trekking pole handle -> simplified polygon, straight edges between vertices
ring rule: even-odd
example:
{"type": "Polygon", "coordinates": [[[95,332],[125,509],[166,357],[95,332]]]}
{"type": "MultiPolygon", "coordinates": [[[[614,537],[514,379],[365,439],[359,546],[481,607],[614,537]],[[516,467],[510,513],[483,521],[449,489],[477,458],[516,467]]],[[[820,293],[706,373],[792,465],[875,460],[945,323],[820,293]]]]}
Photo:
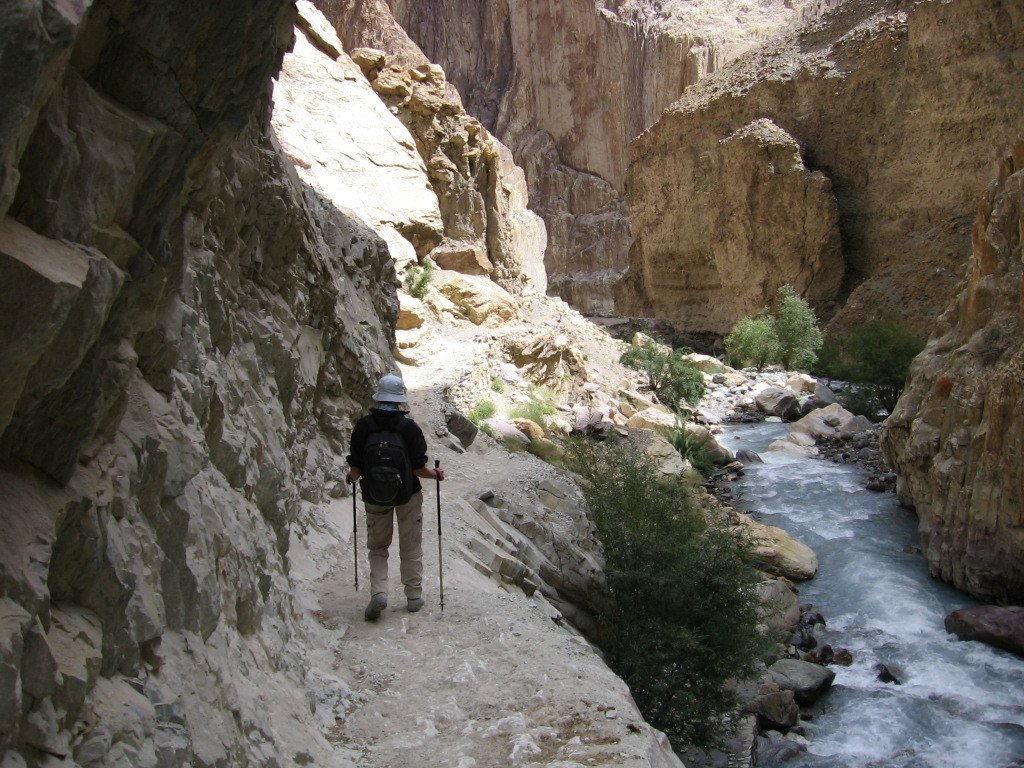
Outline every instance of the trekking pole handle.
{"type": "Polygon", "coordinates": [[[352,515],[353,513],[353,540],[354,568],[354,587],[357,591],[359,587],[358,564],[358,543],[357,520],[356,480],[352,480],[351,489],[353,504],[352,515]]]}

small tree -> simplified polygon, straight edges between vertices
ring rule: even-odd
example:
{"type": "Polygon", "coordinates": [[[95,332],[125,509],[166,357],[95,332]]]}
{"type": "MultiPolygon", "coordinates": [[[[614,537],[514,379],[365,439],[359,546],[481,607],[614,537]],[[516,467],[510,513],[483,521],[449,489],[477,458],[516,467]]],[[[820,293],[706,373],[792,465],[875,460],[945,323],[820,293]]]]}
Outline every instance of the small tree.
{"type": "Polygon", "coordinates": [[[889,413],[893,411],[904,387],[911,363],[924,347],[924,342],[908,328],[890,320],[873,320],[856,327],[844,343],[847,374],[852,381],[873,386],[875,394],[883,408],[889,413]]]}
{"type": "Polygon", "coordinates": [[[763,311],[758,318],[745,317],[738,321],[724,341],[726,351],[730,364],[737,367],[757,366],[758,370],[779,357],[779,342],[775,329],[775,320],[763,311]]]}
{"type": "Polygon", "coordinates": [[[776,312],[775,329],[779,343],[779,360],[786,369],[806,369],[811,367],[817,359],[817,351],[822,347],[824,339],[818,327],[817,318],[808,303],[787,284],[779,289],[780,302],[776,312]]]}
{"type": "Polygon", "coordinates": [[[575,443],[570,453],[570,466],[581,475],[581,484],[603,542],[611,601],[599,608],[599,618],[607,634],[605,648],[611,666],[627,683],[641,711],[654,726],[664,730],[677,748],[686,745],[711,746],[720,740],[724,717],[736,704],[731,681],[752,676],[766,644],[757,627],[760,617],[756,574],[744,559],[746,545],[721,526],[707,521],[693,501],[692,493],[681,479],[663,476],[646,457],[639,457],[618,447],[575,443]]]}
{"type": "Polygon", "coordinates": [[[680,400],[694,405],[703,397],[705,390],[703,376],[694,363],[685,356],[690,350],[679,349],[669,352],[650,341],[641,346],[633,346],[621,356],[620,363],[646,373],[649,385],[668,406],[677,412],[680,408],[680,400]]]}

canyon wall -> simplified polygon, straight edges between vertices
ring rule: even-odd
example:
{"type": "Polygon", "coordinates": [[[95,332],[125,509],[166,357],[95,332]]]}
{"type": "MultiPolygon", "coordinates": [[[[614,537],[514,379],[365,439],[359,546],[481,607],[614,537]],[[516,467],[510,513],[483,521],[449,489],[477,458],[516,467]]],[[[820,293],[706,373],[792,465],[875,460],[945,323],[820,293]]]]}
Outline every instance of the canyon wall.
{"type": "Polygon", "coordinates": [[[989,168],[1019,130],[1024,8],[1011,0],[885,1],[847,3],[798,31],[785,34],[693,86],[652,128],[635,141],[627,186],[634,233],[629,272],[617,291],[621,312],[668,318],[678,329],[711,340],[727,332],[738,318],[765,305],[781,283],[792,282],[839,331],[876,316],[889,315],[926,335],[951,296],[967,255],[972,211],[989,168]],[[767,119],[776,127],[777,144],[798,148],[774,153],[766,147],[739,159],[736,135],[767,119]],[[840,281],[837,240],[846,266],[840,281]]]}
{"type": "Polygon", "coordinates": [[[356,219],[335,209],[301,181],[279,153],[269,127],[270,81],[292,41],[294,5],[252,0],[237,14],[211,3],[140,1],[114,4],[43,2],[8,5],[3,15],[0,234],[0,518],[0,749],[3,765],[166,766],[337,764],[317,714],[325,686],[308,675],[287,561],[293,528],[338,476],[348,431],[378,375],[391,367],[391,328],[397,314],[394,268],[383,240],[356,219]]]}
{"type": "Polygon", "coordinates": [[[712,3],[630,1],[595,3],[590,0],[426,0],[321,0],[320,6],[334,19],[347,48],[370,45],[398,53],[395,29],[379,22],[384,4],[430,60],[440,63],[464,100],[467,109],[506,144],[527,175],[531,208],[544,218],[548,234],[546,261],[550,290],[589,314],[613,313],[613,286],[625,269],[631,238],[625,191],[628,142],[653,122],[683,89],[796,18],[808,3],[712,3]]]}
{"type": "Polygon", "coordinates": [[[946,312],[942,315],[927,346],[913,363],[907,387],[883,431],[882,446],[899,475],[899,495],[904,502],[915,507],[920,520],[921,543],[933,574],[981,598],[1015,604],[1024,603],[1024,250],[1024,142],[1019,142],[1000,165],[999,174],[980,204],[972,234],[973,248],[966,279],[946,312]]]}

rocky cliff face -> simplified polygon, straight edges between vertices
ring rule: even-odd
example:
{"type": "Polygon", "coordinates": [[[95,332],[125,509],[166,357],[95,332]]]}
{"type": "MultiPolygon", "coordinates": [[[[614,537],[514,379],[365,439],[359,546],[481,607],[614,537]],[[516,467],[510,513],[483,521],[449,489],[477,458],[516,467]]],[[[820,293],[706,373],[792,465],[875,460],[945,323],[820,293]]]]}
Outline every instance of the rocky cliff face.
{"type": "Polygon", "coordinates": [[[985,194],[972,231],[973,250],[965,284],[940,320],[927,346],[913,364],[908,386],[883,431],[883,448],[900,476],[900,498],[917,509],[924,550],[933,574],[982,598],[1019,604],[1024,600],[1024,402],[1024,255],[1024,143],[1019,142],[1001,164],[998,179],[985,194]]]}
{"type": "Polygon", "coordinates": [[[0,548],[0,743],[4,765],[221,765],[329,763],[332,752],[314,716],[318,685],[306,676],[287,566],[290,533],[305,504],[320,502],[327,477],[336,477],[345,435],[377,375],[390,365],[390,327],[396,315],[393,267],[381,238],[301,183],[275,147],[268,125],[269,83],[292,39],[293,6],[253,0],[242,13],[226,14],[216,3],[138,1],[113,5],[58,2],[21,3],[3,13],[2,221],[0,225],[0,376],[0,502],[4,532],[0,548]]]}
{"type": "MultiPolygon", "coordinates": [[[[588,313],[611,314],[613,286],[625,268],[631,238],[627,208],[624,198],[628,142],[653,122],[686,87],[797,17],[805,3],[711,3],[630,1],[548,0],[527,3],[508,0],[430,0],[426,2],[391,0],[385,4],[430,60],[440,63],[462,95],[467,109],[506,144],[526,172],[532,209],[542,216],[549,232],[546,262],[551,291],[588,313]]],[[[348,45],[371,45],[393,50],[394,28],[379,22],[385,0],[324,0],[323,6],[333,8],[348,45]]]]}
{"type": "Polygon", "coordinates": [[[443,68],[430,62],[396,22],[384,2],[354,3],[322,0],[317,4],[333,23],[346,49],[351,53],[374,91],[414,137],[416,148],[426,166],[429,183],[441,205],[442,235],[421,251],[443,268],[489,277],[515,293],[527,285],[543,293],[548,288],[544,260],[547,234],[542,220],[528,209],[526,179],[507,148],[463,108],[459,93],[447,80],[443,68]]]}
{"type": "Polygon", "coordinates": [[[641,311],[670,319],[679,329],[718,336],[783,282],[794,282],[825,314],[836,300],[843,302],[831,325],[839,330],[874,316],[888,314],[926,334],[948,301],[962,268],[970,230],[969,212],[980,194],[987,167],[1019,130],[1020,50],[1024,42],[1024,21],[1019,3],[991,0],[948,3],[937,1],[847,3],[799,31],[779,38],[694,86],[635,145],[628,186],[636,242],[630,255],[630,271],[619,292],[623,312],[641,311]],[[799,159],[789,150],[784,161],[763,149],[741,161],[745,173],[736,173],[736,132],[767,118],[799,148],[799,159]],[[841,242],[846,274],[840,288],[834,249],[837,235],[841,242]],[[777,200],[762,210],[746,207],[746,200],[777,200]],[[750,273],[754,284],[737,293],[736,281],[750,273]],[[834,196],[838,217],[833,229],[830,198],[834,196]]]}

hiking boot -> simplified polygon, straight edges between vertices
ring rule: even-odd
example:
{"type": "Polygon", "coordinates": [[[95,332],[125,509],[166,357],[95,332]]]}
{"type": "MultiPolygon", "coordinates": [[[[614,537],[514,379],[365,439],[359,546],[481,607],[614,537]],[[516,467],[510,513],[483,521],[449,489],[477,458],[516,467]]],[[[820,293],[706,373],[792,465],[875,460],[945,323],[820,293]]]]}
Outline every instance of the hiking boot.
{"type": "Polygon", "coordinates": [[[407,601],[407,611],[412,612],[419,612],[423,607],[425,601],[421,598],[409,598],[407,601]]]}
{"type": "Polygon", "coordinates": [[[369,603],[364,611],[364,616],[366,620],[376,620],[387,606],[387,594],[382,592],[373,595],[369,603]]]}

